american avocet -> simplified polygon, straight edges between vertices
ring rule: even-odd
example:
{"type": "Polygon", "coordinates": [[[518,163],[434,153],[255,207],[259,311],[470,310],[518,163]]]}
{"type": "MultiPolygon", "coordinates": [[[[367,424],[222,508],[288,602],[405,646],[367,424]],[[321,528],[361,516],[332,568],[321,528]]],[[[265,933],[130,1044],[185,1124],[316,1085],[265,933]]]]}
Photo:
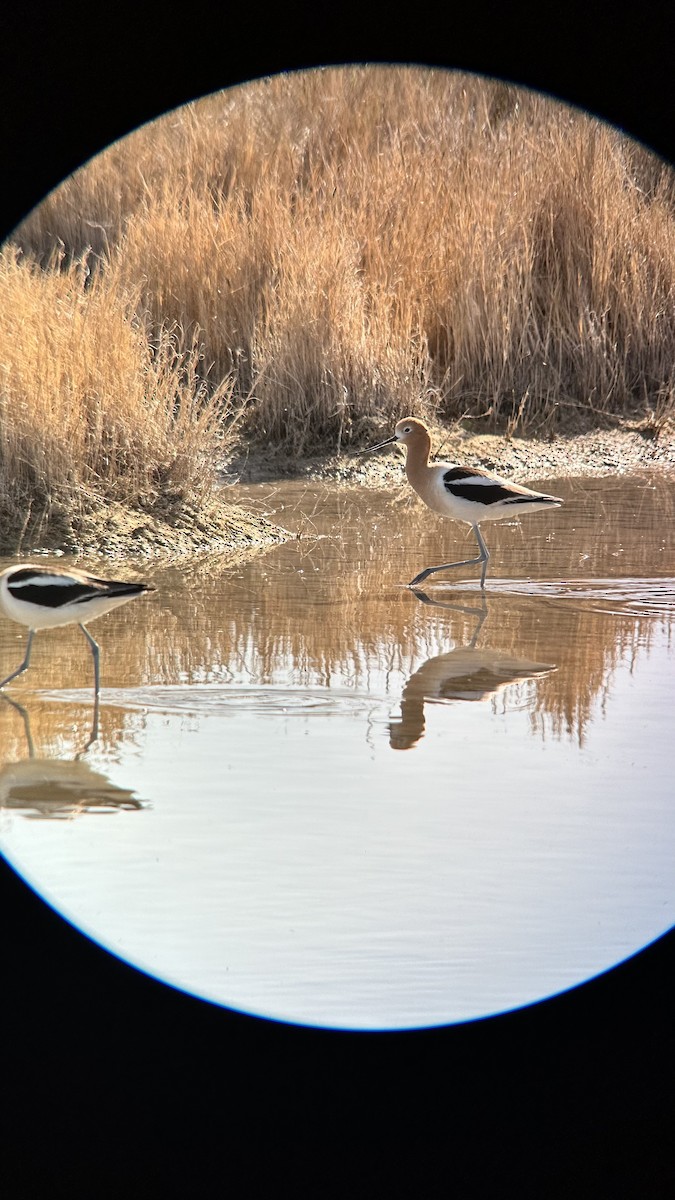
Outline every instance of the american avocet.
{"type": "Polygon", "coordinates": [[[29,631],[25,657],[21,665],[0,683],[0,689],[28,668],[33,638],[36,631],[75,623],[79,625],[88,641],[94,658],[95,692],[99,693],[99,647],[86,628],[87,623],[140,594],[155,589],[146,584],[105,580],[77,570],[63,570],[59,568],[23,564],[8,568],[0,574],[0,607],[7,617],[28,627],[29,631]]]}
{"type": "Polygon", "coordinates": [[[422,420],[412,417],[404,417],[397,424],[393,435],[362,452],[371,452],[395,442],[402,442],[406,448],[406,474],[412,487],[432,510],[444,516],[471,524],[480,552],[477,558],[428,567],[415,576],[408,586],[413,588],[433,573],[464,565],[482,564],[481,588],[484,588],[489,554],[479,528],[480,522],[506,518],[515,512],[526,513],[561,505],[563,499],[537,492],[477,468],[463,467],[442,462],[428,465],[431,441],[428,429],[422,420]]]}

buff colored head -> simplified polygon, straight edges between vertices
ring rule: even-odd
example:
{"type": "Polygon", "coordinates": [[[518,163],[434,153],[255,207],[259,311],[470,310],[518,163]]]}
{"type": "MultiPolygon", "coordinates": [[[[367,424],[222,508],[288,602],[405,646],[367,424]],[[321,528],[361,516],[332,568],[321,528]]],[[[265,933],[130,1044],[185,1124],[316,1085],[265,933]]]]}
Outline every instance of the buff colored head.
{"type": "Polygon", "coordinates": [[[393,435],[361,452],[362,453],[372,452],[395,442],[400,442],[409,447],[416,444],[429,446],[430,440],[429,433],[425,423],[420,419],[411,416],[403,418],[397,422],[393,435]]]}

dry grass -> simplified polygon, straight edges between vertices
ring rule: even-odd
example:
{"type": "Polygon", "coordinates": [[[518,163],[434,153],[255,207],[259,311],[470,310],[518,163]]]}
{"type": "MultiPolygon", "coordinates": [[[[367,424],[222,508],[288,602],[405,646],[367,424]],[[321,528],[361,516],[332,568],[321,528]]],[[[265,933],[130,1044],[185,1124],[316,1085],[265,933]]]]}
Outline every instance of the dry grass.
{"type": "MultiPolygon", "coordinates": [[[[15,309],[0,357],[14,391],[31,410],[23,433],[5,407],[4,463],[17,456],[30,498],[65,450],[74,489],[95,485],[155,496],[166,472],[180,474],[185,488],[207,484],[214,412],[244,410],[239,429],[250,441],[294,456],[362,441],[408,410],[453,422],[467,415],[509,432],[549,432],[577,418],[592,423],[628,415],[658,433],[672,416],[675,397],[675,175],[670,168],[608,126],[533,93],[459,73],[398,67],[349,67],[279,76],[207,98],[138,131],[103,154],[56,190],[15,232],[14,242],[43,265],[43,274],[6,256],[3,267],[4,313],[15,309]],[[92,276],[84,287],[76,265],[91,246],[92,276]],[[32,329],[21,355],[12,350],[19,326],[32,329]],[[98,396],[116,420],[102,434],[98,396]],[[57,271],[52,256],[57,245],[66,253],[57,271]],[[172,425],[177,393],[182,425],[172,425]],[[204,407],[214,390],[221,403],[204,407]]],[[[37,502],[44,505],[52,491],[45,481],[37,502]]]]}
{"type": "Polygon", "coordinates": [[[50,264],[46,271],[7,248],[0,256],[0,305],[4,314],[2,355],[0,359],[0,515],[5,545],[20,549],[23,539],[69,542],[92,505],[108,504],[111,524],[117,506],[155,513],[209,497],[215,481],[215,459],[221,436],[220,412],[232,386],[228,380],[209,395],[198,375],[198,348],[178,349],[179,335],[163,326],[151,339],[140,315],[140,294],[111,284],[110,272],[89,274],[86,259],[50,264]]]}

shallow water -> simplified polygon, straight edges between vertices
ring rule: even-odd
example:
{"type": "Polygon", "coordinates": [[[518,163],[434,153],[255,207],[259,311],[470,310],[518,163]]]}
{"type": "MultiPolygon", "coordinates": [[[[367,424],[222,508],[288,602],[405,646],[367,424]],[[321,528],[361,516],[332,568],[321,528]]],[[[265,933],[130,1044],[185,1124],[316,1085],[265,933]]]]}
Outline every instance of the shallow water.
{"type": "MultiPolygon", "coordinates": [[[[0,705],[0,846],[10,862],[53,906],[96,940],[133,964],[190,992],[245,1011],[300,1023],[367,1029],[434,1025],[480,1017],[527,1004],[589,979],[640,949],[674,924],[675,904],[672,754],[675,485],[665,479],[547,481],[566,501],[564,508],[483,529],[492,557],[483,599],[474,566],[431,578],[418,596],[401,585],[426,565],[475,554],[470,530],[428,514],[403,488],[394,495],[297,483],[240,489],[247,501],[299,536],[232,569],[214,556],[175,566],[135,564],[158,591],[108,615],[91,627],[103,651],[98,739],[92,741],[91,657],[79,629],[38,634],[30,670],[10,687],[0,705]]],[[[5,674],[22,659],[25,631],[3,620],[0,624],[0,668],[5,674]]]]}

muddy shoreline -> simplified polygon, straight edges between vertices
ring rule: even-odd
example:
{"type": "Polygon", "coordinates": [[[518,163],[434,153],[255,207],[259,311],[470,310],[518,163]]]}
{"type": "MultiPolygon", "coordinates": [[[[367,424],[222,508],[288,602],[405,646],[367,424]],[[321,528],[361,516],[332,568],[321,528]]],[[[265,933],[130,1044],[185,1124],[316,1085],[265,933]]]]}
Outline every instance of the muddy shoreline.
{"type": "MultiPolygon", "coordinates": [[[[489,470],[518,482],[652,472],[675,473],[675,431],[654,436],[636,429],[597,430],[543,439],[523,438],[459,429],[451,430],[437,428],[432,435],[433,457],[489,470]]],[[[295,479],[342,482],[351,485],[386,488],[401,479],[404,457],[404,450],[393,445],[372,455],[351,451],[338,455],[292,460],[280,456],[240,453],[224,464],[222,479],[225,484],[232,485],[233,500],[237,483],[249,484],[295,479]]]]}
{"type": "Polygon", "coordinates": [[[37,532],[22,539],[20,544],[10,540],[4,550],[5,555],[26,558],[37,554],[114,559],[155,559],[164,562],[209,554],[222,556],[224,565],[232,565],[264,547],[287,540],[291,534],[262,515],[241,506],[228,488],[216,493],[205,505],[191,504],[169,513],[143,512],[135,508],[101,502],[43,533],[37,532]]]}
{"type": "MultiPolygon", "coordinates": [[[[67,530],[53,528],[50,538],[29,538],[19,547],[7,546],[6,554],[48,553],[92,557],[166,559],[217,553],[233,564],[255,552],[295,536],[268,519],[261,505],[253,512],[239,493],[239,485],[297,480],[379,489],[398,488],[404,483],[404,452],[394,445],[372,455],[353,452],[295,460],[279,454],[272,455],[242,450],[223,463],[220,474],[221,488],[207,503],[174,508],[173,512],[145,514],[135,510],[101,503],[78,517],[67,530]]],[[[541,484],[566,478],[650,474],[675,474],[675,437],[671,431],[655,437],[635,429],[593,431],[538,440],[456,429],[433,430],[434,457],[484,468],[519,482],[541,484]]]]}

